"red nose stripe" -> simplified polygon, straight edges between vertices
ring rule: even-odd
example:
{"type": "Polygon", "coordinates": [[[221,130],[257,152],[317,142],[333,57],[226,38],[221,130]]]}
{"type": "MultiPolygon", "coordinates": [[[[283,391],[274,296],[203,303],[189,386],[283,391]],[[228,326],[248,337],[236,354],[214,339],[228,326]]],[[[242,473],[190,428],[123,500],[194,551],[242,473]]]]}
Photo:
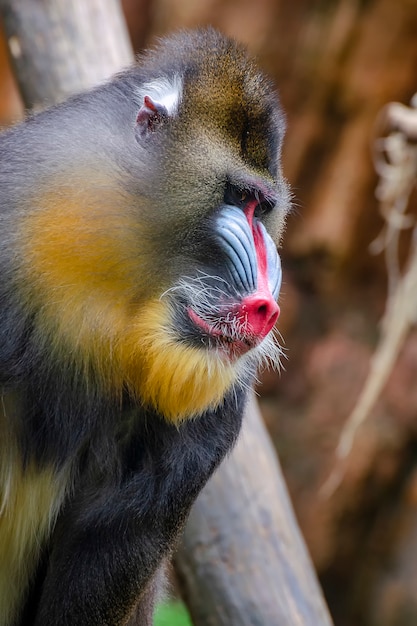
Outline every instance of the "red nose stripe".
{"type": "Polygon", "coordinates": [[[262,339],[271,331],[279,316],[280,310],[278,305],[272,296],[268,284],[268,278],[267,255],[262,232],[256,220],[254,220],[254,213],[258,202],[255,200],[249,202],[245,208],[245,214],[252,231],[254,240],[258,271],[257,280],[257,292],[243,299],[240,308],[241,316],[245,321],[244,325],[249,333],[262,339]]]}
{"type": "Polygon", "coordinates": [[[250,333],[260,338],[265,337],[273,328],[280,314],[280,310],[278,305],[272,296],[257,293],[245,298],[240,305],[240,310],[245,321],[245,325],[250,333]]]}

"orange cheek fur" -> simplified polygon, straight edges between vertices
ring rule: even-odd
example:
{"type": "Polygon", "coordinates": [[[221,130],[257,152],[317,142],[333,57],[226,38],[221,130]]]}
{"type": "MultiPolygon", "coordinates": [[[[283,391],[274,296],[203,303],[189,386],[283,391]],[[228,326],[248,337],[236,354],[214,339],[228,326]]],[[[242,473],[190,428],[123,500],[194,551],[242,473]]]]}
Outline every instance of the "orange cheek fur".
{"type": "Polygon", "coordinates": [[[146,269],[147,252],[140,244],[140,229],[128,212],[113,211],[110,198],[98,207],[87,198],[63,198],[61,193],[59,197],[51,195],[42,199],[42,208],[30,214],[23,223],[23,239],[26,243],[22,252],[26,305],[38,308],[38,330],[48,341],[57,359],[67,360],[70,354],[78,369],[87,376],[92,367],[105,390],[118,396],[126,388],[143,403],[153,406],[169,420],[175,422],[196,416],[220,403],[226,391],[237,378],[236,368],[211,351],[191,347],[179,341],[172,326],[169,306],[165,300],[147,296],[151,271],[146,269]]]}

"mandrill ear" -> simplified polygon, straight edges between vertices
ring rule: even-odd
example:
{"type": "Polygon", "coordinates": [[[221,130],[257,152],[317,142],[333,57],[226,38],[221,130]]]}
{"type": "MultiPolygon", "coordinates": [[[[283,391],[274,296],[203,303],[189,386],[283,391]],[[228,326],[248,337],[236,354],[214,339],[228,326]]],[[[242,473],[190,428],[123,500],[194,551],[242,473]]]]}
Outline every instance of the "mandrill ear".
{"type": "Polygon", "coordinates": [[[142,103],[138,112],[136,120],[135,135],[138,142],[148,138],[159,130],[174,116],[178,113],[179,106],[181,101],[183,89],[183,80],[178,74],[171,77],[163,77],[148,82],[142,86],[138,94],[139,98],[137,102],[142,103]]]}
{"type": "Polygon", "coordinates": [[[145,95],[142,107],[140,109],[137,115],[135,133],[137,139],[140,140],[145,138],[155,132],[163,125],[167,122],[169,117],[167,108],[162,104],[153,100],[149,95],[145,95]]]}

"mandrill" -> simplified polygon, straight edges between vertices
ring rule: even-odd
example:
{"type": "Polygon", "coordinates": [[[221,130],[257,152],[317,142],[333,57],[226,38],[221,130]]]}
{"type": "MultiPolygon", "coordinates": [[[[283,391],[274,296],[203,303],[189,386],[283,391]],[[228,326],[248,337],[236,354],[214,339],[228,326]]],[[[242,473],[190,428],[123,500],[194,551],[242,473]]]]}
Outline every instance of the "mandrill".
{"type": "Polygon", "coordinates": [[[261,361],[280,357],[272,331],[279,314],[281,267],[275,243],[280,241],[290,196],[279,165],[284,124],[274,88],[238,45],[211,29],[168,37],[131,68],[101,86],[33,116],[0,136],[0,626],[124,626],[134,614],[139,625],[150,626],[159,573],[182,529],[194,499],[237,439],[247,394],[261,361]]]}

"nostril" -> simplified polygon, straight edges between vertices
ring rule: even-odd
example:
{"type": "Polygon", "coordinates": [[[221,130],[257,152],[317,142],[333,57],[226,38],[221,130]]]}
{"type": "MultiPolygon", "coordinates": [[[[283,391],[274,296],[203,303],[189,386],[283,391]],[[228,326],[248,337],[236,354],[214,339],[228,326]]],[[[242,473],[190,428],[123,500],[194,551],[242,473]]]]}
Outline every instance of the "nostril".
{"type": "Polygon", "coordinates": [[[261,318],[267,320],[273,317],[277,317],[279,309],[278,304],[271,298],[270,300],[264,301],[260,303],[254,307],[254,314],[258,315],[261,318]]]}
{"type": "Polygon", "coordinates": [[[262,337],[266,336],[274,326],[279,316],[280,310],[278,305],[271,295],[269,298],[259,294],[246,297],[242,304],[245,314],[246,320],[253,333],[262,337]]]}

